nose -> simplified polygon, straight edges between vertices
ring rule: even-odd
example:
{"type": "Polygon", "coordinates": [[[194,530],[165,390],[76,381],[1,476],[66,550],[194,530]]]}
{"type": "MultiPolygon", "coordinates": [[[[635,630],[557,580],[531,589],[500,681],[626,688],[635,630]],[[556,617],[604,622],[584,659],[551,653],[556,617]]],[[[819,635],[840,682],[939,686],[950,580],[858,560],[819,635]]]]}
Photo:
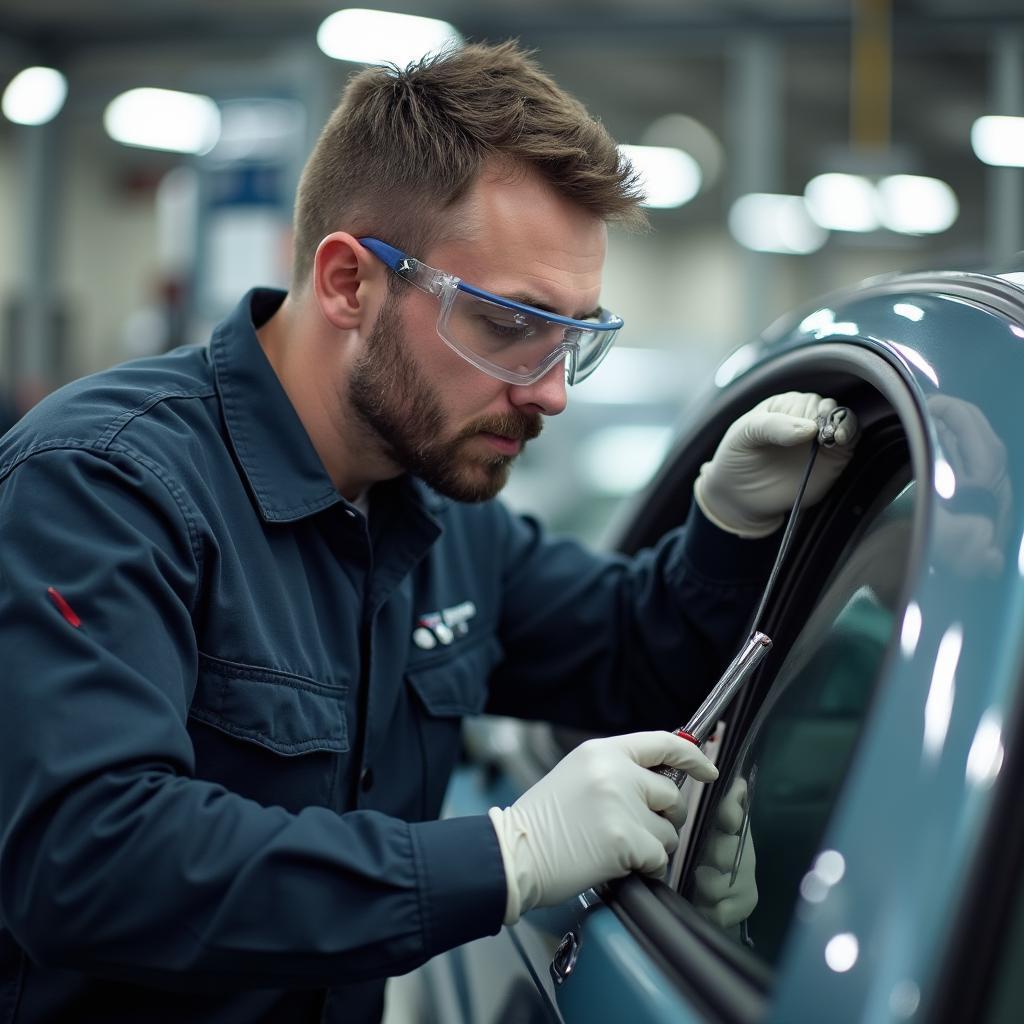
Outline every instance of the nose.
{"type": "Polygon", "coordinates": [[[558,415],[566,408],[567,399],[564,361],[558,361],[544,376],[534,383],[526,385],[511,385],[509,389],[509,397],[511,404],[521,409],[529,409],[548,416],[558,415]]]}

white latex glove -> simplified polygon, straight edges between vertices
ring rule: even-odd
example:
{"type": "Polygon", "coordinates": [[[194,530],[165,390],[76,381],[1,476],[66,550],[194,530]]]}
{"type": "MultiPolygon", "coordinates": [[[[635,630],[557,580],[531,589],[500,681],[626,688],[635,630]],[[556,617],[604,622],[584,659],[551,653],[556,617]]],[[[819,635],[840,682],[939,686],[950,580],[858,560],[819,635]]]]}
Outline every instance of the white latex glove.
{"type": "Polygon", "coordinates": [[[755,874],[756,859],[751,832],[748,828],[735,880],[730,883],[741,835],[747,801],[747,782],[738,776],[718,806],[709,838],[701,855],[701,862],[695,869],[694,907],[705,917],[722,928],[731,928],[746,920],[756,907],[758,898],[755,874]]]}
{"type": "MultiPolygon", "coordinates": [[[[810,393],[791,392],[770,397],[736,420],[727,430],[711,461],[703,465],[694,488],[695,498],[704,515],[723,530],[748,538],[767,536],[780,526],[792,506],[809,457],[809,443],[819,430],[816,418],[837,408],[835,400],[810,393]]],[[[835,432],[836,446],[819,450],[802,505],[808,507],[821,499],[852,457],[857,429],[856,417],[851,412],[835,432]]]]}
{"type": "Polygon", "coordinates": [[[586,741],[575,749],[507,809],[491,808],[488,812],[497,834],[508,885],[505,924],[511,924],[535,905],[554,905],[588,888],[636,870],[655,876],[663,872],[678,841],[678,831],[686,817],[681,792],[670,780],[648,769],[664,764],[680,768],[704,783],[715,780],[718,771],[694,743],[660,730],[586,741]]]}

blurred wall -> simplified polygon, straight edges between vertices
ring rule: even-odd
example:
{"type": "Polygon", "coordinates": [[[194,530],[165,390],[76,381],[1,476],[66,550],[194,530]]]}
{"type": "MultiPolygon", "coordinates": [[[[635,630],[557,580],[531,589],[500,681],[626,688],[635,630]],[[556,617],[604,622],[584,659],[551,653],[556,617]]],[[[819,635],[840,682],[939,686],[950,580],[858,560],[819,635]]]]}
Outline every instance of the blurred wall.
{"type": "Polygon", "coordinates": [[[61,290],[73,312],[70,370],[74,376],[92,372],[139,353],[125,342],[132,316],[157,297],[157,228],[155,208],[155,175],[125,173],[109,159],[109,143],[97,145],[95,131],[85,122],[76,122],[65,142],[67,157],[63,178],[66,190],[60,225],[61,290]]]}
{"type": "MultiPolygon", "coordinates": [[[[548,2],[517,0],[510,7],[533,16],[521,32],[546,68],[591,109],[621,142],[641,142],[664,115],[679,111],[700,119],[718,139],[720,174],[681,210],[651,210],[652,232],[633,236],[612,228],[602,301],[626,320],[617,349],[650,349],[665,356],[644,371],[660,378],[653,398],[571,394],[568,413],[549,424],[543,443],[528,450],[507,494],[512,503],[544,513],[558,525],[595,531],[609,510],[639,483],[634,473],[600,483],[583,469],[586,446],[609,427],[668,430],[723,356],[782,314],[838,287],[897,269],[982,267],[990,253],[991,224],[1001,227],[988,186],[998,179],[1000,196],[1021,193],[1021,170],[991,172],[972,155],[967,137],[972,118],[1020,102],[1021,40],[992,17],[959,32],[949,18],[913,23],[896,42],[892,104],[893,159],[910,143],[915,171],[951,178],[961,199],[961,215],[953,230],[931,237],[833,233],[823,249],[809,256],[756,253],[741,247],[726,228],[730,203],[746,190],[796,191],[835,157],[835,144],[848,143],[851,94],[848,15],[829,9],[817,22],[802,24],[766,2],[755,25],[745,4],[701,4],[707,23],[685,10],[668,16],[657,3],[627,14],[607,5],[604,22],[591,19],[581,37],[577,18],[548,16],[548,2]]],[[[356,65],[328,60],[311,40],[322,5],[265,6],[278,13],[279,42],[271,26],[247,23],[240,6],[207,36],[160,10],[132,12],[133,41],[122,32],[112,4],[81,0],[109,13],[110,40],[98,26],[69,65],[71,90],[65,109],[50,127],[29,129],[0,120],[0,374],[10,376],[13,317],[32,275],[24,253],[32,232],[30,199],[41,200],[55,237],[51,266],[63,355],[52,384],[185,341],[201,343],[235,297],[200,285],[218,273],[234,287],[280,282],[291,188],[311,143],[356,65]],[[119,147],[102,132],[103,107],[121,90],[143,84],[208,92],[222,104],[247,97],[282,98],[306,111],[278,163],[281,179],[275,217],[254,218],[218,256],[213,255],[209,194],[216,172],[207,159],[119,147]],[[196,203],[199,228],[174,242],[181,256],[171,270],[157,212],[157,188],[168,172],[185,168],[207,183],[196,203]],[[26,157],[31,132],[51,132],[52,155],[40,195],[37,168],[26,157]],[[267,259],[252,259],[254,250],[272,249],[267,259]]],[[[503,0],[483,13],[453,0],[453,11],[470,26],[501,18],[503,0]]],[[[0,79],[19,64],[0,47],[0,79]]],[[[512,34],[508,27],[490,32],[492,39],[512,34]]]]}

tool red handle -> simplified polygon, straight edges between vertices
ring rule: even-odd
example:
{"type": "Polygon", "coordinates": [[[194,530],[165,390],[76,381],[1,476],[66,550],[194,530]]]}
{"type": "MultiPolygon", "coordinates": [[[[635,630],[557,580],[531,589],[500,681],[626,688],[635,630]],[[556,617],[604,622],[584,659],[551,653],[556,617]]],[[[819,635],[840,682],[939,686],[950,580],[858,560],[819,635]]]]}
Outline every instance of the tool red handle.
{"type": "MultiPolygon", "coordinates": [[[[672,780],[677,786],[681,786],[686,777],[685,773],[681,769],[666,765],[659,765],[650,770],[665,776],[672,780]]],[[[699,747],[700,744],[694,736],[683,728],[679,728],[672,734],[693,743],[699,747]]]]}

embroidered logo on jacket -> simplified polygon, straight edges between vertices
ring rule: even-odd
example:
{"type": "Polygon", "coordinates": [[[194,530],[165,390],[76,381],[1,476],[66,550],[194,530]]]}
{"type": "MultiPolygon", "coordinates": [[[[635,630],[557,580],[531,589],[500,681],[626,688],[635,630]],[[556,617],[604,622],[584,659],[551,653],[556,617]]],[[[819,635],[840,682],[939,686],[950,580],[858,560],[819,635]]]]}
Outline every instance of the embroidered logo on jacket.
{"type": "Polygon", "coordinates": [[[452,607],[420,615],[412,634],[412,639],[415,645],[424,650],[434,649],[438,644],[449,645],[458,637],[465,636],[469,629],[469,622],[476,614],[475,604],[471,601],[465,601],[452,607]]]}

